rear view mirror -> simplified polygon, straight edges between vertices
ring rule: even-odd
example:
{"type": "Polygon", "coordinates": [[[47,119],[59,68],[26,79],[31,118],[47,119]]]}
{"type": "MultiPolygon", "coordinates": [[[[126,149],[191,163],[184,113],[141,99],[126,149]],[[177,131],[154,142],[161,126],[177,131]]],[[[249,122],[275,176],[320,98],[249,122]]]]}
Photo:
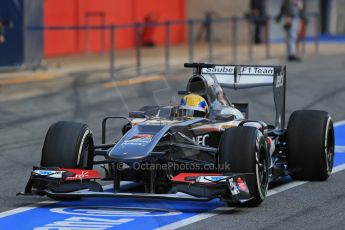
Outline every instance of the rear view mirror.
{"type": "Polygon", "coordinates": [[[129,113],[129,117],[132,118],[144,118],[144,119],[148,117],[144,114],[146,113],[142,111],[130,111],[129,113]]]}
{"type": "Polygon", "coordinates": [[[241,112],[246,119],[248,119],[249,115],[249,108],[248,103],[232,103],[235,107],[237,109],[241,112]]]}
{"type": "Polygon", "coordinates": [[[178,90],[178,95],[186,95],[189,93],[185,90],[178,90]]]}
{"type": "Polygon", "coordinates": [[[217,114],[216,116],[216,120],[227,121],[234,120],[235,118],[236,117],[232,114],[217,114]]]}

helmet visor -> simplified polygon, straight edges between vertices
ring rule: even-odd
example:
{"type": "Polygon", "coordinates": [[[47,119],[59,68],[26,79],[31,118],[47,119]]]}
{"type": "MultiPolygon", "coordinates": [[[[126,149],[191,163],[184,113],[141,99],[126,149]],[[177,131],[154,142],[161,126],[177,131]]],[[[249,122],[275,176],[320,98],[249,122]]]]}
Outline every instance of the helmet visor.
{"type": "Polygon", "coordinates": [[[191,109],[181,108],[179,111],[179,115],[182,117],[204,117],[206,116],[206,112],[205,111],[201,111],[193,109],[191,109]]]}

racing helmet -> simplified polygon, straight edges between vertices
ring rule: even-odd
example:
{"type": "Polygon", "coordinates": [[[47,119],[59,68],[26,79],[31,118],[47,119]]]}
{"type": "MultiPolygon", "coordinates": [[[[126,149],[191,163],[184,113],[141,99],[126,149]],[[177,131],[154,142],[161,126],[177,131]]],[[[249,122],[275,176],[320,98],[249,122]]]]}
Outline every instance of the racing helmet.
{"type": "Polygon", "coordinates": [[[188,94],[181,99],[179,107],[179,115],[182,117],[192,118],[197,117],[206,117],[208,113],[208,105],[205,99],[202,97],[196,94],[188,94]]]}

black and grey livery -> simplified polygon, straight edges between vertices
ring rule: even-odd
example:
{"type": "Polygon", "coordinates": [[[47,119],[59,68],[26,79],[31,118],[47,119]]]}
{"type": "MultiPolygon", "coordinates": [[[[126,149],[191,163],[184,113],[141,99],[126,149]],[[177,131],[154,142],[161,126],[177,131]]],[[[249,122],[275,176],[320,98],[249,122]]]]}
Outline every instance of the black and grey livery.
{"type": "Polygon", "coordinates": [[[138,111],[130,112],[128,117],[106,117],[102,124],[102,144],[94,146],[92,134],[87,125],[73,122],[58,122],[49,128],[43,147],[41,165],[38,169],[45,175],[38,175],[36,167],[24,194],[45,194],[53,198],[76,198],[97,196],[104,197],[143,197],[155,199],[202,200],[219,198],[231,205],[257,206],[265,199],[269,183],[290,175],[293,179],[314,180],[326,180],[332,171],[334,152],[334,132],[332,120],[327,112],[308,110],[295,111],[290,117],[287,127],[285,127],[285,111],[286,67],[279,66],[218,65],[198,63],[186,63],[184,67],[193,68],[193,75],[188,82],[186,90],[179,91],[179,94],[195,93],[205,98],[209,105],[209,117],[189,119],[178,116],[178,106],[145,106],[138,111]],[[276,111],[276,122],[271,125],[264,122],[248,118],[248,104],[231,103],[224,93],[222,88],[239,89],[263,86],[272,86],[276,111]],[[69,181],[62,177],[57,180],[46,176],[67,169],[90,169],[97,164],[105,165],[105,180],[113,180],[113,192],[102,192],[100,186],[90,185],[90,179],[69,181]],[[111,143],[106,143],[106,124],[109,119],[123,119],[128,122],[123,128],[123,138],[111,143]],[[125,193],[120,186],[120,181],[133,181],[143,183],[143,193],[125,193]],[[95,160],[95,156],[103,156],[104,160],[95,160]],[[79,191],[88,187],[90,191],[79,191]]]}

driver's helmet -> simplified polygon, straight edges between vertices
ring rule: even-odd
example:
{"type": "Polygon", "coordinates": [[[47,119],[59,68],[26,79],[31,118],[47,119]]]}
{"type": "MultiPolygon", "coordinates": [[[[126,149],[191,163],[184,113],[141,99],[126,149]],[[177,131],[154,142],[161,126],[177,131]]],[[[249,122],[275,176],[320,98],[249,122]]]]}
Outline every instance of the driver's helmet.
{"type": "Polygon", "coordinates": [[[179,115],[182,117],[190,118],[199,117],[206,117],[208,113],[208,105],[205,99],[199,95],[195,94],[188,94],[181,99],[179,107],[179,115]]]}

